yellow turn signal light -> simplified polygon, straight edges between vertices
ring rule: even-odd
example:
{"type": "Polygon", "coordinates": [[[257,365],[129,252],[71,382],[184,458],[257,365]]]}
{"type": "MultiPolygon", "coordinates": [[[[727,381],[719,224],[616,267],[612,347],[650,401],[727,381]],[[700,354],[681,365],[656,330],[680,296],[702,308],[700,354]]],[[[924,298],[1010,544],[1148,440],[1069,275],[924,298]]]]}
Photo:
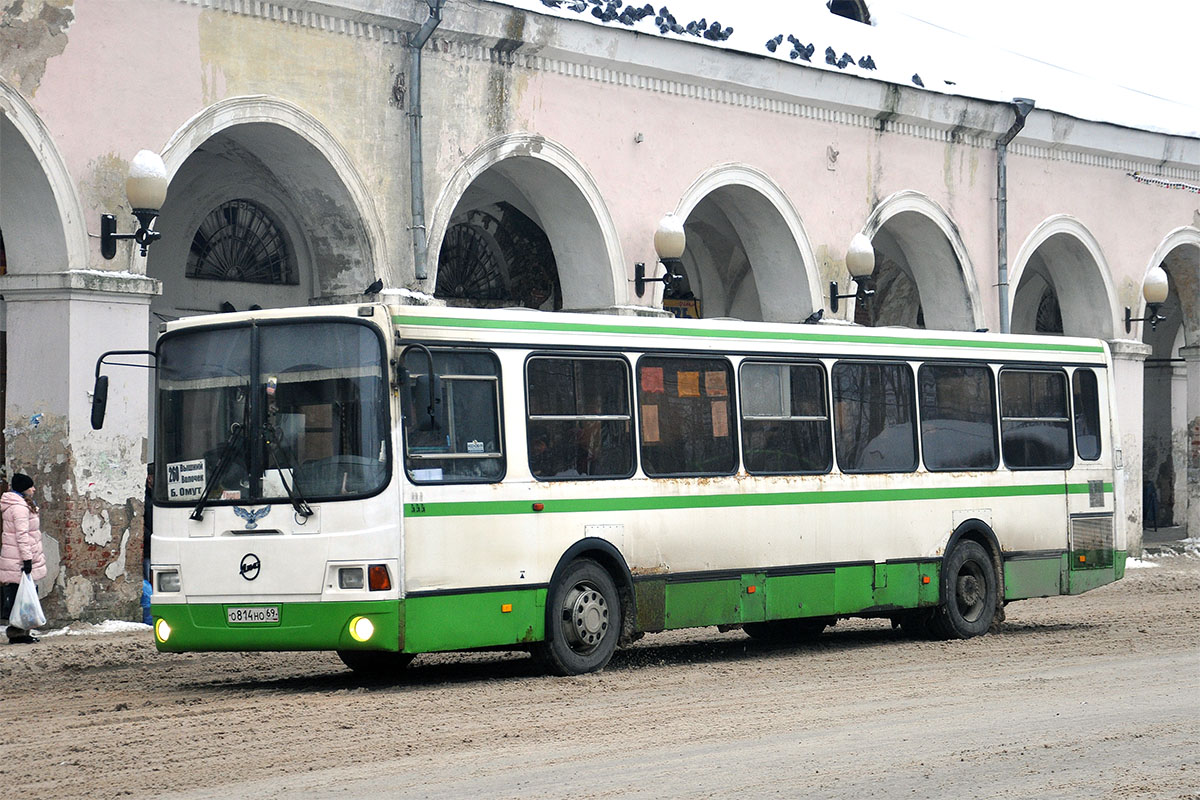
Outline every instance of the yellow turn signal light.
{"type": "Polygon", "coordinates": [[[372,637],[375,629],[373,624],[369,618],[360,616],[352,619],[349,624],[349,631],[352,638],[359,642],[366,642],[372,637]]]}

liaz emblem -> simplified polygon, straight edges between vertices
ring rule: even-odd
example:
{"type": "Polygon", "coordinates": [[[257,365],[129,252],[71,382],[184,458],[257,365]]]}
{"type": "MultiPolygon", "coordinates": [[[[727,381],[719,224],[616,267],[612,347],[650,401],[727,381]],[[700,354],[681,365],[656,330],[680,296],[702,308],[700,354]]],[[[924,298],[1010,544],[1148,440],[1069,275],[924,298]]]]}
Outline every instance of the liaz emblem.
{"type": "Polygon", "coordinates": [[[245,529],[250,530],[255,529],[259,520],[263,519],[270,511],[270,505],[257,510],[248,510],[234,505],[233,510],[235,514],[246,521],[245,529]]]}

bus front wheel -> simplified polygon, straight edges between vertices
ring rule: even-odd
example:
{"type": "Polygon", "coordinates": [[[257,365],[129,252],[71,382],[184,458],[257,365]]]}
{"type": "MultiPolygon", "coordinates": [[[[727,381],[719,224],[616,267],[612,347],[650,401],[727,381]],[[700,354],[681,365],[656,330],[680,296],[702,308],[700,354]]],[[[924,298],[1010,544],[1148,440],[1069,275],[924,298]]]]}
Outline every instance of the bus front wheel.
{"type": "Polygon", "coordinates": [[[615,650],[621,627],[621,608],[616,586],[608,572],[596,562],[589,559],[580,559],[570,563],[562,575],[551,587],[548,600],[546,639],[541,646],[541,655],[550,671],[559,675],[575,675],[598,671],[606,666],[615,650]]]}
{"type": "Polygon", "coordinates": [[[991,556],[983,546],[969,539],[958,543],[941,565],[941,603],[930,622],[932,632],[944,639],[964,639],[984,634],[988,631],[996,612],[998,588],[996,574],[991,556]]]}
{"type": "Polygon", "coordinates": [[[403,671],[414,658],[414,654],[382,651],[340,650],[336,652],[344,664],[356,673],[372,677],[396,677],[403,671]]]}

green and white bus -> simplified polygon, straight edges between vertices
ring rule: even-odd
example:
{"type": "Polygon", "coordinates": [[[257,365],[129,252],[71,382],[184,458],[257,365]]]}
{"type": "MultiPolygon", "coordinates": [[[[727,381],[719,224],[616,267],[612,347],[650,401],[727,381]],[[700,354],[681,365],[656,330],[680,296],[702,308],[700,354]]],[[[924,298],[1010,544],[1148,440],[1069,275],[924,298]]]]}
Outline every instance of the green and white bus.
{"type": "Polygon", "coordinates": [[[223,314],[168,323],[157,344],[152,616],[157,645],[163,651],[331,649],[358,671],[398,671],[420,652],[528,647],[560,675],[602,670],[617,647],[647,633],[701,626],[739,626],[754,638],[793,639],[815,635],[841,617],[881,617],[921,636],[965,638],[986,633],[1012,600],[1084,592],[1123,577],[1127,546],[1114,514],[1119,462],[1111,362],[1104,342],[1086,339],[707,320],[689,321],[512,310],[488,311],[373,304],[223,314]]]}

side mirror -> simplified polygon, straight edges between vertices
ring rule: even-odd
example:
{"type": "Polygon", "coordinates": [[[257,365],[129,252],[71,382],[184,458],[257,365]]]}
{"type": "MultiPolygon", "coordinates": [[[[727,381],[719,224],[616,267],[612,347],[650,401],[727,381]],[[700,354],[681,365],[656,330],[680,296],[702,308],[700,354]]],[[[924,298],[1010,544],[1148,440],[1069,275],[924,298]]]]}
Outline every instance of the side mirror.
{"type": "Polygon", "coordinates": [[[93,430],[100,430],[103,426],[106,410],[109,379],[107,375],[97,375],[94,386],[93,392],[91,414],[91,426],[93,430]]]}

